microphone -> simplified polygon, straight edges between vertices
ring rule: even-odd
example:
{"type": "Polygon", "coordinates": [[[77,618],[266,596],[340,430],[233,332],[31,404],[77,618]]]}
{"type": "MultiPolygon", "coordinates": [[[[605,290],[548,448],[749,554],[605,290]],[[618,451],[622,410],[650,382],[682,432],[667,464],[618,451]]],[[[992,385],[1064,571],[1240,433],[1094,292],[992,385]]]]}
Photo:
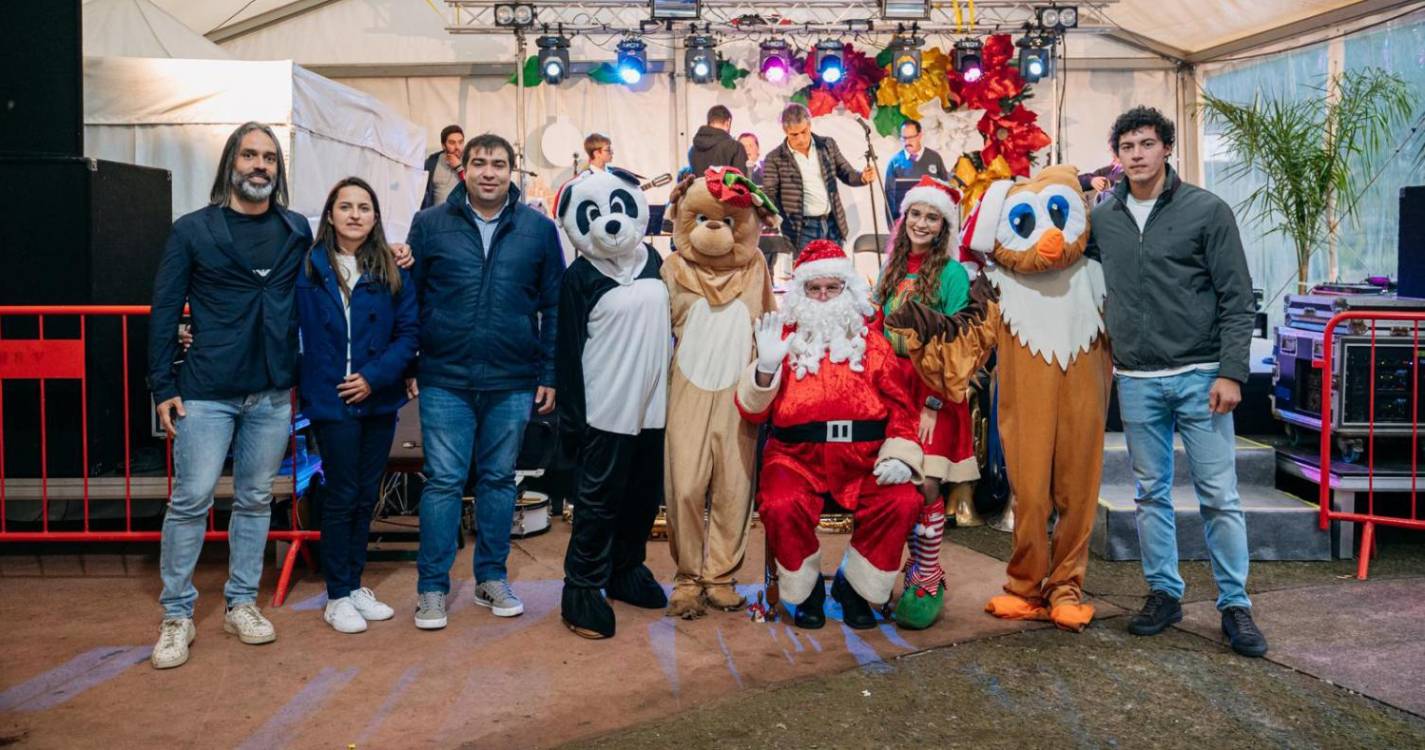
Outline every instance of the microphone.
{"type": "Polygon", "coordinates": [[[511,168],[512,173],[525,175],[531,177],[538,177],[539,175],[535,172],[528,170],[517,168],[511,168]]]}

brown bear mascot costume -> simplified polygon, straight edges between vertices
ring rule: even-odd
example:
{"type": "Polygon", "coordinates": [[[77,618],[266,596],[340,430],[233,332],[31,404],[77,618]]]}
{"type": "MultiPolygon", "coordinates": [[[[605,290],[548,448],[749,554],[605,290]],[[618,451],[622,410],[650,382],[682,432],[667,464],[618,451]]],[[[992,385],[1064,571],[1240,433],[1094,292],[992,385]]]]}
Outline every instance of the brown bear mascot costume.
{"type": "Polygon", "coordinates": [[[1075,167],[1060,165],[1044,169],[1031,181],[993,183],[966,225],[965,239],[970,249],[987,256],[987,268],[971,289],[971,304],[950,318],[917,303],[908,303],[887,319],[887,326],[907,336],[909,353],[926,383],[957,401],[964,399],[968,381],[994,348],[998,351],[999,421],[1008,475],[1016,503],[1012,553],[1003,594],[992,598],[985,610],[1000,618],[1050,620],[1065,630],[1080,631],[1092,620],[1093,607],[1083,602],[1082,588],[1101,475],[1103,436],[1111,372],[1103,321],[1105,287],[1099,259],[1084,256],[1089,237],[1088,208],[1078,186],[1075,167]],[[1053,510],[1060,514],[1051,541],[1047,527],[1053,510]]]}
{"type": "Polygon", "coordinates": [[[729,611],[741,609],[745,599],[735,591],[733,575],[743,562],[752,512],[752,479],[755,463],[756,427],[743,421],[733,401],[739,377],[754,359],[753,324],[764,312],[775,309],[769,272],[757,244],[762,224],[776,225],[776,209],[759,189],[736,169],[712,168],[703,175],[685,180],[673,191],[674,251],[664,262],[661,273],[668,288],[675,345],[668,398],[665,482],[670,551],[678,568],[667,614],[689,619],[703,615],[706,605],[729,611]]]}

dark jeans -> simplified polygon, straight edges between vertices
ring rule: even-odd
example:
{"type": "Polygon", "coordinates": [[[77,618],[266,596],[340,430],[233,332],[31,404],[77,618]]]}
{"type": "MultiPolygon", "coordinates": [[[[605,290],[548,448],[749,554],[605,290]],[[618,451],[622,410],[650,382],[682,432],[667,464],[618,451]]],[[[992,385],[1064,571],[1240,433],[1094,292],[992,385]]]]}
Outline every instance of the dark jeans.
{"type": "Polygon", "coordinates": [[[830,213],[820,217],[802,217],[799,231],[796,237],[792,238],[795,245],[794,252],[799,253],[811,241],[819,239],[827,239],[839,243],[845,239],[841,236],[834,215],[830,213]]]}
{"type": "Polygon", "coordinates": [[[319,441],[325,484],[321,526],[321,559],[329,599],[339,599],[360,588],[373,510],[377,502],[380,480],[386,466],[395,430],[396,416],[391,414],[313,423],[319,441]]]}

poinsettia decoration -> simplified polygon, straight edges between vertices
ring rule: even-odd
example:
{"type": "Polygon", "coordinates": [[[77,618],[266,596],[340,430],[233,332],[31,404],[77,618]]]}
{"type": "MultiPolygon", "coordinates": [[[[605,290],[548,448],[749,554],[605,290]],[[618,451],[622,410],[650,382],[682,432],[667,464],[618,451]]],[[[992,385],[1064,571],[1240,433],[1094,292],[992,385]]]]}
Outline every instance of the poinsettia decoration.
{"type": "Polygon", "coordinates": [[[995,110],[987,111],[978,124],[978,130],[986,137],[986,144],[980,153],[983,162],[988,164],[998,156],[1003,157],[1014,175],[1028,177],[1032,163],[1030,157],[1031,152],[1047,147],[1052,142],[1047,134],[1036,124],[1037,114],[1029,110],[1022,104],[1016,104],[1008,114],[995,110]]]}
{"type": "Polygon", "coordinates": [[[809,54],[801,61],[802,69],[815,82],[802,92],[806,98],[806,105],[813,117],[829,114],[839,105],[864,118],[871,118],[871,105],[875,95],[875,89],[887,73],[886,68],[877,64],[876,59],[856,49],[848,42],[843,51],[844,76],[838,83],[829,86],[819,81],[817,73],[817,55],[809,54]]]}

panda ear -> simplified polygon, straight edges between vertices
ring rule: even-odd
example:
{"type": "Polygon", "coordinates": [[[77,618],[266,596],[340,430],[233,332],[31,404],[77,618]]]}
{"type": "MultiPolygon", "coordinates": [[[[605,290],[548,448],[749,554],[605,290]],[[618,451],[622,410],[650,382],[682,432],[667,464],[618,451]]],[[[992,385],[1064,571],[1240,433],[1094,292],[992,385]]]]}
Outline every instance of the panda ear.
{"type": "Polygon", "coordinates": [[[556,214],[558,218],[562,220],[566,213],[572,200],[572,194],[574,186],[577,180],[570,180],[562,186],[556,198],[556,214]]]}
{"type": "Polygon", "coordinates": [[[620,168],[611,166],[606,168],[607,172],[617,177],[628,184],[638,187],[640,183],[638,176],[627,170],[620,168]]]}

